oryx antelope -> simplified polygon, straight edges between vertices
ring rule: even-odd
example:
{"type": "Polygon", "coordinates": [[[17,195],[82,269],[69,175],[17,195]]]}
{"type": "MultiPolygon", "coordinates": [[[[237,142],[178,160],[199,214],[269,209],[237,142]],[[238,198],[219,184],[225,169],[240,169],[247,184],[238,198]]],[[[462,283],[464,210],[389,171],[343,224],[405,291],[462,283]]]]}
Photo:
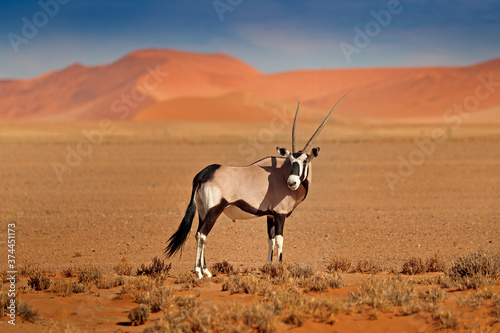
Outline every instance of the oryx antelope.
{"type": "Polygon", "coordinates": [[[292,129],[292,153],[281,147],[277,147],[278,157],[266,157],[248,166],[238,167],[215,164],[208,166],[196,175],[193,180],[191,198],[184,217],[177,230],[169,239],[165,252],[168,257],[172,256],[183,246],[190,231],[196,210],[198,208],[199,223],[196,235],[197,247],[194,271],[200,279],[205,275],[212,277],[205,263],[205,241],[220,214],[224,213],[234,221],[242,219],[248,219],[267,215],[267,227],[269,242],[268,262],[272,262],[274,248],[276,244],[278,262],[282,262],[283,236],[283,230],[286,218],[290,216],[296,207],[306,198],[311,180],[311,161],[319,155],[320,147],[311,148],[315,140],[344,96],[335,105],[309,140],[302,150],[296,151],[296,124],[300,103],[296,111],[292,129]]]}

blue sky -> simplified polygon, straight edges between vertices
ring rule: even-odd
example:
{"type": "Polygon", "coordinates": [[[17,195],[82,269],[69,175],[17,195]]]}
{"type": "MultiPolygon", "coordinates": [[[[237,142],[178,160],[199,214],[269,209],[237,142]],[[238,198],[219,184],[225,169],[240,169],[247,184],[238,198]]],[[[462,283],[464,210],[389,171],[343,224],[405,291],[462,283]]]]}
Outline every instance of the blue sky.
{"type": "Polygon", "coordinates": [[[297,69],[463,65],[473,64],[500,56],[500,0],[391,0],[387,1],[371,0],[348,1],[288,0],[148,0],[139,1],[119,0],[62,0],[20,1],[8,0],[0,2],[0,78],[30,78],[52,70],[61,69],[76,62],[88,65],[108,63],[116,60],[133,50],[147,48],[169,48],[207,53],[220,52],[232,55],[267,73],[297,69]],[[381,24],[373,17],[373,13],[390,13],[381,24]],[[36,32],[23,27],[26,23],[35,24],[36,32]],[[367,38],[356,37],[359,31],[365,34],[369,28],[367,38]],[[46,13],[41,4],[47,4],[50,13],[46,13]],[[219,14],[213,4],[219,4],[219,14]]]}

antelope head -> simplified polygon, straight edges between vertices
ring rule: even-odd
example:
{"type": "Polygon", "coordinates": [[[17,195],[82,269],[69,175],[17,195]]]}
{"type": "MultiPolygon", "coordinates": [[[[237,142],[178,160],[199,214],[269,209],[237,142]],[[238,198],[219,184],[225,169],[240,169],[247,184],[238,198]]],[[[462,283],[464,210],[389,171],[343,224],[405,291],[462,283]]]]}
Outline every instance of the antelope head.
{"type": "Polygon", "coordinates": [[[311,161],[319,155],[320,148],[318,147],[311,148],[314,142],[326,124],[333,112],[345,96],[345,94],[334,106],[314,133],[306,144],[302,150],[296,151],[296,123],[300,105],[300,101],[298,104],[292,128],[292,152],[290,152],[285,148],[277,147],[277,151],[280,156],[289,160],[291,166],[291,170],[287,180],[288,187],[292,190],[297,190],[302,182],[307,178],[311,161]]]}

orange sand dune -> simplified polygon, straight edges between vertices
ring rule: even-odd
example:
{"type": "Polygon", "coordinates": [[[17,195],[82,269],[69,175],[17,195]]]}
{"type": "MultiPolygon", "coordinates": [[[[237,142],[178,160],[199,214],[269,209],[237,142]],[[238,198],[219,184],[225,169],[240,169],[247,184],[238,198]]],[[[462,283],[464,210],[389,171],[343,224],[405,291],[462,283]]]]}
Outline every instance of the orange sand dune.
{"type": "Polygon", "coordinates": [[[350,93],[343,103],[341,113],[346,117],[386,120],[405,120],[442,119],[446,112],[457,105],[472,113],[482,114],[477,119],[487,123],[500,121],[500,58],[477,65],[464,67],[424,68],[404,68],[301,70],[266,75],[235,58],[222,54],[202,54],[168,50],[144,50],[133,52],[113,63],[94,67],[76,65],[29,80],[0,80],[0,119],[31,119],[60,121],[114,119],[160,120],[266,121],[276,108],[292,107],[299,99],[303,106],[311,109],[311,118],[328,110],[344,93],[350,93]]]}
{"type": "Polygon", "coordinates": [[[242,119],[249,121],[268,121],[272,116],[273,108],[279,112],[280,103],[267,100],[247,92],[240,91],[230,93],[226,95],[209,97],[182,97],[160,102],[145,109],[136,116],[135,120],[178,120],[201,121],[209,121],[215,119],[220,119],[224,121],[238,121],[242,119]]]}

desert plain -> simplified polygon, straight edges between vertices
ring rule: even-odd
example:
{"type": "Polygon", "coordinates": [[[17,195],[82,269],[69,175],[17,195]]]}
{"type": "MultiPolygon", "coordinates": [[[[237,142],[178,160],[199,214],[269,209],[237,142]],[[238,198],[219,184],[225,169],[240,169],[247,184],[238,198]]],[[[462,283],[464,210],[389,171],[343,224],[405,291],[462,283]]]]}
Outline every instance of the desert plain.
{"type": "Polygon", "coordinates": [[[4,314],[0,330],[24,332],[137,332],[247,331],[420,332],[447,331],[493,332],[500,330],[500,209],[500,97],[498,93],[500,58],[459,67],[328,69],[264,73],[234,57],[219,53],[205,54],[165,49],[136,50],[109,64],[86,66],[79,63],[29,79],[0,79],[0,204],[2,267],[1,308],[4,314]],[[195,255],[194,230],[190,234],[181,254],[169,259],[164,256],[165,244],[181,222],[190,197],[192,178],[209,164],[247,165],[266,156],[276,156],[276,145],[290,148],[292,123],[298,100],[301,104],[297,130],[299,147],[307,141],[330,108],[344,95],[348,94],[315,143],[322,149],[312,165],[312,183],[307,197],[285,221],[283,265],[266,265],[268,246],[265,218],[234,222],[222,215],[207,238],[206,260],[215,277],[198,281],[192,273],[195,255]],[[16,310],[8,309],[11,300],[17,303],[16,310]]]}
{"type": "MultiPolygon", "coordinates": [[[[230,275],[218,273],[214,279],[185,285],[172,282],[191,271],[194,265],[195,249],[194,230],[189,236],[181,255],[166,260],[163,253],[167,240],[178,227],[190,197],[192,179],[197,172],[212,163],[246,165],[263,157],[276,155],[275,146],[290,146],[290,123],[258,122],[80,122],[61,123],[3,121],[0,125],[0,173],[2,234],[7,235],[7,224],[15,224],[15,257],[17,270],[27,272],[34,266],[52,281],[77,279],[62,274],[70,268],[97,267],[107,276],[117,276],[116,265],[126,261],[134,270],[157,256],[172,266],[163,282],[179,297],[193,296],[201,307],[222,309],[256,304],[266,297],[265,293],[231,293],[221,287],[230,275]]],[[[285,222],[283,263],[308,268],[318,274],[327,274],[327,267],[333,258],[343,258],[353,263],[365,261],[380,268],[380,272],[339,272],[344,286],[318,291],[304,292],[305,298],[323,298],[333,301],[348,298],[372,278],[391,279],[400,275],[402,265],[412,257],[427,258],[437,255],[449,268],[459,257],[475,251],[498,254],[500,250],[500,130],[499,125],[466,123],[456,128],[444,127],[443,123],[409,124],[347,124],[332,120],[315,144],[321,148],[319,157],[313,161],[312,182],[307,198],[285,222]]],[[[16,326],[7,324],[8,316],[0,324],[0,330],[24,332],[81,332],[140,332],[165,320],[161,311],[153,314],[143,326],[130,326],[128,312],[139,304],[129,295],[121,296],[123,285],[105,289],[91,285],[86,292],[60,296],[49,289],[38,291],[28,287],[30,276],[19,274],[17,297],[39,313],[33,323],[17,317],[16,326]]],[[[438,314],[422,311],[402,316],[397,308],[336,313],[336,320],[320,321],[312,314],[300,322],[288,321],[276,314],[271,329],[279,331],[398,332],[456,331],[498,332],[500,325],[491,296],[480,306],[463,305],[460,299],[484,289],[462,290],[451,286],[445,289],[447,296],[436,303],[437,307],[456,316],[458,324],[447,326],[438,314]]],[[[239,272],[260,276],[259,269],[266,264],[268,247],[265,218],[234,222],[222,215],[207,238],[206,259],[209,266],[226,261],[239,272]]],[[[298,143],[304,144],[318,124],[310,121],[298,124],[298,143]]],[[[233,330],[267,331],[257,324],[238,325],[235,320],[233,330]]],[[[435,279],[445,272],[418,274],[421,279],[435,279]]],[[[7,239],[5,235],[0,241],[5,258],[7,254],[7,239]]],[[[498,284],[486,288],[498,298],[498,284]]],[[[275,286],[275,292],[280,293],[285,286],[275,286]]],[[[402,275],[404,282],[416,276],[402,275]]],[[[418,285],[418,290],[427,288],[426,284],[418,285]]],[[[225,332],[231,326],[219,326],[225,332]]]]}

